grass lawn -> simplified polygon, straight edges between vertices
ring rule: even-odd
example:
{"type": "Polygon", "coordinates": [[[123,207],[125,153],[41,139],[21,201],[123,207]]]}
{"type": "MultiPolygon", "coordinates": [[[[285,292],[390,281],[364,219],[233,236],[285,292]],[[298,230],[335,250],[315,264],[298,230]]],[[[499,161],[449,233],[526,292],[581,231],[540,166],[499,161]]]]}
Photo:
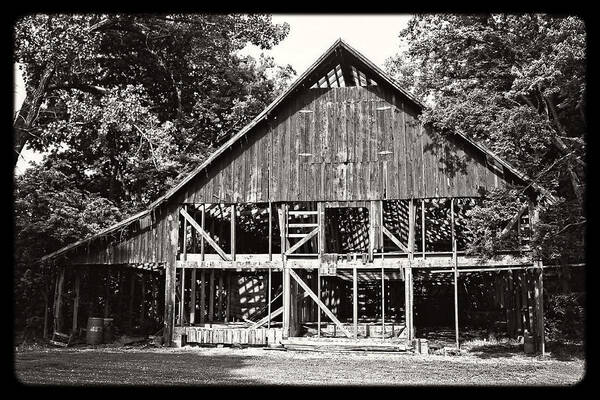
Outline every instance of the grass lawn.
{"type": "Polygon", "coordinates": [[[93,348],[84,346],[66,349],[33,348],[16,350],[15,355],[15,373],[18,380],[25,384],[102,385],[421,385],[425,384],[442,385],[572,385],[582,379],[585,373],[585,364],[582,356],[551,354],[545,357],[532,357],[523,355],[522,350],[497,344],[489,346],[474,344],[467,353],[459,356],[419,355],[408,353],[326,353],[267,350],[260,348],[235,349],[231,348],[207,348],[191,347],[180,349],[151,349],[107,347],[93,348]]]}

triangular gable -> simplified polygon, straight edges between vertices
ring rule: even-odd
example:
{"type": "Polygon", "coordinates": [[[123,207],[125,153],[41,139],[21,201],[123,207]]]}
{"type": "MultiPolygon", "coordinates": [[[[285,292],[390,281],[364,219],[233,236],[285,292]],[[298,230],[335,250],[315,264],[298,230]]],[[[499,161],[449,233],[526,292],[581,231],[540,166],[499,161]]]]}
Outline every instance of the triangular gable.
{"type": "MultiPolygon", "coordinates": [[[[139,213],[88,238],[72,244],[43,257],[42,260],[48,259],[96,238],[124,227],[140,218],[145,216],[171,198],[205,169],[219,159],[219,157],[253,129],[257,125],[275,111],[277,107],[298,90],[320,87],[333,87],[383,85],[389,87],[396,93],[405,98],[420,111],[425,108],[424,104],[402,88],[382,70],[363,55],[340,38],[336,41],[303,73],[280,95],[250,122],[226,141],[202,163],[177,184],[151,204],[148,209],[139,213]]],[[[458,133],[459,138],[488,157],[492,158],[501,165],[518,180],[524,183],[529,183],[530,179],[481,145],[458,133]]],[[[545,191],[534,183],[530,183],[535,189],[547,195],[545,191]]]]}

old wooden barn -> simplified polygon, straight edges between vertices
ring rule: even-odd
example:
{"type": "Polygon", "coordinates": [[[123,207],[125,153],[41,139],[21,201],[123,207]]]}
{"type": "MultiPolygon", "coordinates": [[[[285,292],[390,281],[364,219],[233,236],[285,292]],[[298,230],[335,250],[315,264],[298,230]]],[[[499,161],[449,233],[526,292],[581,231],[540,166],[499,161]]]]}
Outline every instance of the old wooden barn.
{"type": "Polygon", "coordinates": [[[411,349],[418,325],[443,314],[458,336],[459,318],[458,277],[472,272],[495,271],[488,289],[497,293],[507,330],[513,335],[534,332],[539,349],[543,344],[542,286],[541,263],[531,258],[527,243],[529,222],[536,218],[535,204],[539,191],[534,184],[528,188],[531,201],[505,228],[519,230],[522,247],[507,250],[503,257],[485,262],[464,253],[471,236],[464,226],[468,211],[484,191],[510,184],[529,184],[529,179],[477,143],[461,135],[442,136],[423,126],[417,118],[424,106],[356,50],[340,39],[253,121],[231,137],[188,176],[142,212],[98,234],[65,247],[42,258],[56,267],[57,275],[54,303],[54,330],[78,332],[89,316],[114,317],[117,327],[162,328],[165,344],[197,343],[298,344],[328,340],[371,346],[384,345],[411,349]],[[429,290],[430,303],[415,301],[430,282],[448,289],[436,304],[435,291],[429,290]]]}

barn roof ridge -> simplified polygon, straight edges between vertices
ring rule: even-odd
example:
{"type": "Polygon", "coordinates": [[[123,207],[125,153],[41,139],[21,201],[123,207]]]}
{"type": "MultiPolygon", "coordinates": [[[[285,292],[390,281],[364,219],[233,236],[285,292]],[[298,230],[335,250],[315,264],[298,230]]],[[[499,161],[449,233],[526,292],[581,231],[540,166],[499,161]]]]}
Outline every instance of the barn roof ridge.
{"type": "MultiPolygon", "coordinates": [[[[168,200],[206,168],[254,127],[265,118],[280,104],[306,81],[317,68],[340,48],[344,49],[366,66],[381,79],[417,106],[421,110],[427,107],[419,99],[404,89],[393,79],[374,63],[340,37],[285,90],[278,96],[251,121],[228,139],[197,167],[195,168],[174,186],[152,203],[146,209],[85,239],[80,240],[42,257],[40,261],[52,258],[66,251],[123,227],[134,221],[147,215],[168,200]]],[[[462,134],[456,133],[461,139],[466,141],[485,154],[491,157],[499,163],[519,179],[525,182],[532,181],[527,176],[496,155],[485,147],[462,134]]],[[[533,184],[539,190],[546,192],[533,182],[533,184]]]]}

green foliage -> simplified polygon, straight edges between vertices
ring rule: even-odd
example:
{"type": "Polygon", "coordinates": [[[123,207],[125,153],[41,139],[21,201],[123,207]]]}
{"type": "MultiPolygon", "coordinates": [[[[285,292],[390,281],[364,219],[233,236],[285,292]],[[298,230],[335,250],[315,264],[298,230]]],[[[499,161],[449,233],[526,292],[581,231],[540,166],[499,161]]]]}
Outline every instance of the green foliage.
{"type": "Polygon", "coordinates": [[[473,240],[469,245],[468,251],[473,254],[477,254],[483,256],[483,258],[492,258],[500,251],[516,248],[518,244],[518,238],[515,230],[508,232],[510,233],[502,237],[502,232],[506,225],[506,221],[511,219],[528,200],[521,194],[519,189],[510,188],[508,189],[497,189],[488,193],[484,193],[482,197],[476,206],[466,212],[467,219],[466,220],[467,228],[472,235],[473,240]]]}
{"type": "Polygon", "coordinates": [[[287,35],[290,26],[273,24],[269,15],[55,15],[28,15],[16,23],[14,61],[24,65],[27,98],[15,125],[16,152],[26,146],[46,154],[41,162],[16,178],[15,204],[16,240],[15,244],[17,309],[19,313],[40,313],[39,295],[51,281],[44,266],[35,262],[43,255],[95,233],[144,208],[171,187],[207,156],[218,143],[245,125],[280,93],[295,73],[290,66],[279,66],[269,57],[241,56],[239,51],[249,43],[264,49],[271,49],[287,35]]]}
{"type": "MultiPolygon", "coordinates": [[[[540,211],[540,230],[534,239],[534,248],[544,248],[544,256],[551,259],[583,256],[583,230],[586,220],[583,207],[585,156],[586,33],[583,21],[576,17],[556,17],[545,15],[416,15],[400,34],[405,50],[387,61],[387,69],[403,84],[430,106],[422,115],[422,120],[444,135],[460,133],[481,143],[533,179],[557,199],[557,204],[544,206],[540,211]]],[[[473,212],[474,220],[470,226],[478,238],[471,250],[488,256],[508,244],[500,238],[501,224],[505,225],[512,216],[507,210],[513,211],[521,199],[510,189],[503,194],[491,194],[473,212]]]]}
{"type": "Polygon", "coordinates": [[[556,341],[569,340],[579,340],[584,337],[585,324],[584,295],[574,293],[572,294],[557,294],[550,297],[545,307],[545,331],[548,340],[556,341]]]}

